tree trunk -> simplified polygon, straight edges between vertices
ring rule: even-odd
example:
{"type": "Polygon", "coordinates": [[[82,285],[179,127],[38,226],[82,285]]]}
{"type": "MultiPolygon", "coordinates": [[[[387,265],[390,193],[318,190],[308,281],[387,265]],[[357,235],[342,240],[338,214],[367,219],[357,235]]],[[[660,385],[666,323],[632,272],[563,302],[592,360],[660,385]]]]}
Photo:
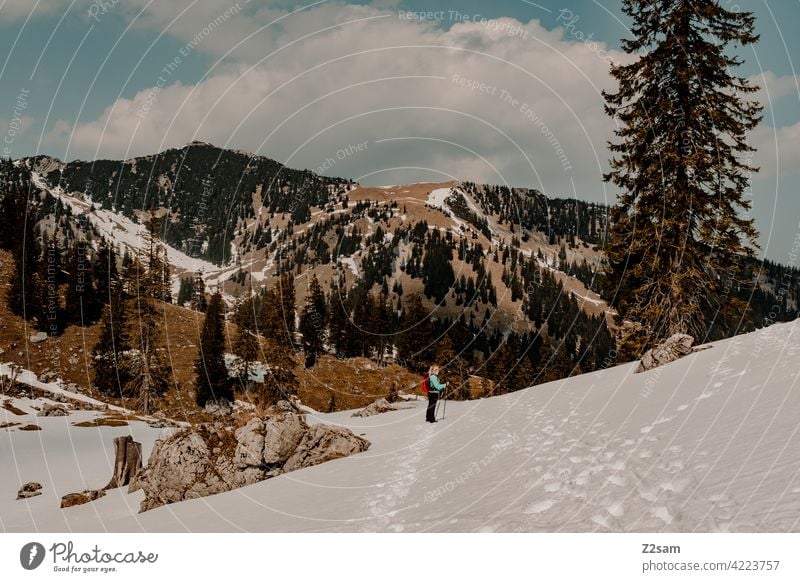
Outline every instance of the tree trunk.
{"type": "Polygon", "coordinates": [[[115,458],[114,471],[110,482],[104,488],[104,490],[125,486],[131,483],[142,468],[142,458],[141,443],[133,441],[131,435],[125,436],[114,438],[115,452],[115,458]]]}

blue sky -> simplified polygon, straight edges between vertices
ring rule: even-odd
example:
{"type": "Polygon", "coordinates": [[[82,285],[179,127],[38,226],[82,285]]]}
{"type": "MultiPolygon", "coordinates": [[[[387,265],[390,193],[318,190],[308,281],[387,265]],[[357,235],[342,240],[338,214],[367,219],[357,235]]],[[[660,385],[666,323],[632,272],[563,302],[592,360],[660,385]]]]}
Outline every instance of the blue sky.
{"type": "MultiPolygon", "coordinates": [[[[0,128],[4,135],[4,155],[19,157],[43,153],[66,159],[118,158],[149,153],[197,139],[258,152],[297,167],[315,168],[348,143],[367,141],[366,152],[340,160],[328,172],[378,184],[456,177],[537,187],[549,194],[612,202],[616,193],[600,180],[608,154],[604,147],[613,127],[603,114],[599,90],[610,87],[604,55],[623,60],[618,40],[628,34],[618,1],[571,0],[565,1],[390,0],[350,3],[328,0],[306,6],[290,1],[182,0],[174,2],[115,0],[4,0],[0,8],[0,128]],[[410,20],[409,13],[434,13],[433,18],[410,20]],[[589,34],[599,45],[583,41],[589,34]]],[[[762,171],[753,181],[754,212],[766,256],[784,262],[800,226],[800,202],[796,192],[800,170],[800,103],[794,59],[800,56],[800,37],[791,29],[800,19],[800,1],[732,0],[726,4],[755,12],[761,40],[756,46],[737,50],[745,62],[741,72],[768,85],[760,96],[767,106],[762,126],[752,137],[762,171]]]]}

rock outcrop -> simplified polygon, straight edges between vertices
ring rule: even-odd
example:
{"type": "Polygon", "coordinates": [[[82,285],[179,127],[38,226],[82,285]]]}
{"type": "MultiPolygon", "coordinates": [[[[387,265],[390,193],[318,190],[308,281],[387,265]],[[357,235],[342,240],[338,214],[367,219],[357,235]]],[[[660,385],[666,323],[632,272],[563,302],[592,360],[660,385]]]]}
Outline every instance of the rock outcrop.
{"type": "Polygon", "coordinates": [[[63,496],[61,502],[60,506],[62,509],[78,505],[86,504],[106,495],[105,490],[89,490],[78,493],[71,493],[63,496]]]}
{"type": "Polygon", "coordinates": [[[636,373],[643,372],[674,361],[692,352],[692,346],[694,342],[694,338],[690,335],[686,334],[674,334],[660,344],[649,350],[642,357],[636,373]]]}
{"type": "Polygon", "coordinates": [[[366,417],[391,411],[398,410],[390,404],[386,398],[380,398],[359,411],[352,414],[353,417],[366,417]]]}
{"type": "Polygon", "coordinates": [[[264,436],[263,463],[272,467],[282,465],[289,459],[300,444],[309,429],[303,416],[295,413],[282,412],[266,419],[264,423],[264,436]]]}
{"type": "Polygon", "coordinates": [[[66,406],[62,404],[48,404],[50,403],[44,405],[41,411],[36,415],[39,416],[47,417],[54,416],[67,416],[69,412],[66,406]]]}
{"type": "Polygon", "coordinates": [[[216,416],[220,416],[224,417],[232,414],[233,410],[232,404],[225,400],[221,400],[217,402],[211,402],[207,403],[204,409],[206,413],[216,416]]]}
{"type": "Polygon", "coordinates": [[[36,482],[30,482],[23,485],[18,491],[17,500],[30,498],[31,497],[37,496],[42,494],[42,485],[36,482]]]}
{"type": "Polygon", "coordinates": [[[323,425],[308,426],[304,416],[288,402],[282,402],[267,411],[264,417],[253,417],[243,426],[235,430],[218,422],[180,431],[166,439],[157,441],[147,464],[131,485],[129,491],[142,489],[146,495],[140,507],[143,511],[178,501],[211,495],[254,483],[286,472],[364,451],[370,446],[369,442],[345,428],[323,425]]]}
{"type": "Polygon", "coordinates": [[[350,430],[343,427],[324,425],[314,425],[308,430],[292,456],[287,460],[283,468],[285,472],[315,465],[334,459],[348,456],[365,450],[369,447],[370,443],[364,439],[353,434],[350,430]]]}

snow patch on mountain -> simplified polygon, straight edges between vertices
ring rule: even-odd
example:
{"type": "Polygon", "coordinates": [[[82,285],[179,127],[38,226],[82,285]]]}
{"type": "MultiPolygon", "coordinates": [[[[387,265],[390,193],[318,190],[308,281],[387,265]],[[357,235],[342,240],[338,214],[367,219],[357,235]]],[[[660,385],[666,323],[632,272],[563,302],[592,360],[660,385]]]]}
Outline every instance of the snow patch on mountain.
{"type": "MultiPolygon", "coordinates": [[[[32,181],[39,188],[45,190],[71,208],[75,215],[84,215],[91,224],[105,237],[111,242],[124,246],[132,251],[137,252],[141,249],[147,229],[144,225],[136,223],[124,215],[102,208],[96,207],[92,210],[92,204],[76,197],[65,193],[60,187],[51,188],[37,172],[32,172],[32,181]]],[[[169,245],[163,243],[167,253],[167,260],[171,266],[190,272],[202,272],[206,274],[221,271],[220,267],[201,259],[191,257],[169,245]]]]}

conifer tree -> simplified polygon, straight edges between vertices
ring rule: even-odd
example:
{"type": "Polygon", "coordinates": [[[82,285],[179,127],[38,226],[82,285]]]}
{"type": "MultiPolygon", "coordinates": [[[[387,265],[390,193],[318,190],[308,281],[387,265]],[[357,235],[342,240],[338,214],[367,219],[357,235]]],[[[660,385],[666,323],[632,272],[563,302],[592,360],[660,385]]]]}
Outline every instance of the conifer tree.
{"type": "Polygon", "coordinates": [[[237,336],[233,344],[233,353],[241,359],[243,364],[239,381],[242,385],[246,386],[249,381],[249,373],[252,363],[256,361],[259,353],[259,346],[257,334],[256,313],[255,311],[256,307],[254,297],[248,297],[237,305],[234,314],[234,321],[238,328],[237,336]]]}
{"type": "Polygon", "coordinates": [[[428,312],[424,307],[419,293],[414,293],[407,298],[397,337],[395,342],[397,347],[399,357],[407,366],[416,371],[420,372],[427,368],[432,362],[431,345],[433,338],[433,326],[428,312]]]}
{"type": "Polygon", "coordinates": [[[178,305],[183,306],[191,300],[193,293],[194,281],[194,277],[182,277],[180,280],[180,285],[176,301],[178,305]]]}
{"type": "Polygon", "coordinates": [[[218,291],[211,298],[208,304],[201,333],[198,357],[195,363],[196,383],[196,400],[198,405],[202,407],[209,403],[232,402],[233,396],[231,384],[224,359],[225,342],[224,331],[224,306],[222,297],[218,291]]]}
{"type": "Polygon", "coordinates": [[[8,307],[12,313],[29,320],[39,314],[37,298],[41,293],[38,288],[40,284],[40,280],[36,275],[39,268],[39,262],[36,243],[37,235],[33,216],[35,211],[33,206],[22,205],[21,216],[19,222],[13,226],[16,236],[12,251],[13,259],[13,267],[10,282],[11,286],[7,296],[8,307]]]}
{"type": "Polygon", "coordinates": [[[130,380],[130,373],[122,364],[124,353],[131,349],[128,328],[128,314],[121,283],[116,281],[111,287],[110,301],[104,310],[101,322],[101,330],[99,338],[92,351],[93,383],[100,391],[114,396],[121,397],[128,395],[128,384],[130,380]]]}
{"type": "Polygon", "coordinates": [[[108,304],[110,301],[111,289],[118,279],[117,264],[117,259],[114,247],[103,238],[98,245],[96,259],[93,266],[94,276],[98,299],[100,303],[108,304]]]}
{"type": "Polygon", "coordinates": [[[344,278],[342,278],[339,284],[332,287],[328,296],[328,304],[327,308],[328,318],[328,336],[337,357],[341,358],[347,356],[347,345],[349,340],[348,336],[352,329],[349,319],[349,311],[347,305],[347,301],[344,278]]]}
{"type": "MultiPolygon", "coordinates": [[[[759,123],[761,106],[744,98],[757,89],[745,79],[731,72],[743,61],[725,53],[729,44],[748,45],[757,41],[752,13],[724,9],[718,0],[623,0],[623,11],[633,19],[631,40],[623,40],[623,50],[638,57],[633,63],[612,66],[611,72],[619,85],[617,93],[604,93],[607,113],[619,120],[618,141],[609,146],[616,154],[606,178],[622,190],[613,212],[613,226],[607,252],[610,264],[609,293],[621,317],[647,325],[650,344],[674,333],[689,333],[703,338],[709,324],[704,315],[724,293],[717,274],[736,273],[739,259],[752,255],[757,233],[750,218],[739,214],[751,208],[745,194],[753,170],[747,157],[753,150],[746,141],[746,134],[759,123]]],[[[729,298],[721,300],[728,308],[735,308],[729,298]]]]}
{"type": "Polygon", "coordinates": [[[379,364],[383,364],[384,360],[384,356],[387,351],[391,351],[391,332],[393,331],[391,307],[388,297],[388,290],[382,290],[375,299],[371,330],[373,334],[376,357],[379,364]]]}
{"type": "Polygon", "coordinates": [[[74,242],[69,255],[67,286],[65,296],[65,314],[68,323],[76,325],[89,325],[95,322],[102,311],[102,303],[95,284],[93,264],[87,252],[87,242],[79,240],[74,242]]]}
{"type": "Polygon", "coordinates": [[[303,348],[305,355],[305,367],[309,368],[314,366],[319,355],[324,352],[325,332],[327,320],[327,310],[326,299],[317,277],[313,275],[309,285],[306,303],[302,311],[300,319],[300,330],[303,336],[303,348]]]}
{"type": "Polygon", "coordinates": [[[280,314],[283,320],[284,327],[289,337],[290,345],[294,340],[294,335],[296,328],[296,309],[295,286],[293,274],[289,271],[281,275],[276,291],[280,302],[280,314]]]}
{"type": "Polygon", "coordinates": [[[280,399],[285,399],[289,395],[296,394],[297,379],[294,372],[295,364],[291,347],[285,342],[268,337],[265,341],[264,354],[269,368],[269,372],[263,390],[262,398],[268,403],[273,403],[280,399]]]}
{"type": "Polygon", "coordinates": [[[208,304],[206,296],[206,290],[204,281],[201,273],[197,273],[193,280],[191,300],[191,308],[200,312],[205,312],[208,304]]]}
{"type": "Polygon", "coordinates": [[[259,323],[259,329],[265,338],[270,338],[283,343],[288,343],[288,338],[281,315],[281,307],[278,296],[275,289],[266,289],[263,293],[261,315],[259,323]]]}
{"type": "Polygon", "coordinates": [[[156,345],[160,337],[160,331],[158,325],[158,318],[163,316],[156,306],[155,299],[148,297],[139,296],[133,300],[137,308],[137,317],[133,342],[135,349],[127,352],[121,360],[121,364],[130,376],[129,388],[136,399],[136,408],[144,414],[149,414],[153,409],[155,398],[166,392],[169,386],[169,370],[156,345]]]}

